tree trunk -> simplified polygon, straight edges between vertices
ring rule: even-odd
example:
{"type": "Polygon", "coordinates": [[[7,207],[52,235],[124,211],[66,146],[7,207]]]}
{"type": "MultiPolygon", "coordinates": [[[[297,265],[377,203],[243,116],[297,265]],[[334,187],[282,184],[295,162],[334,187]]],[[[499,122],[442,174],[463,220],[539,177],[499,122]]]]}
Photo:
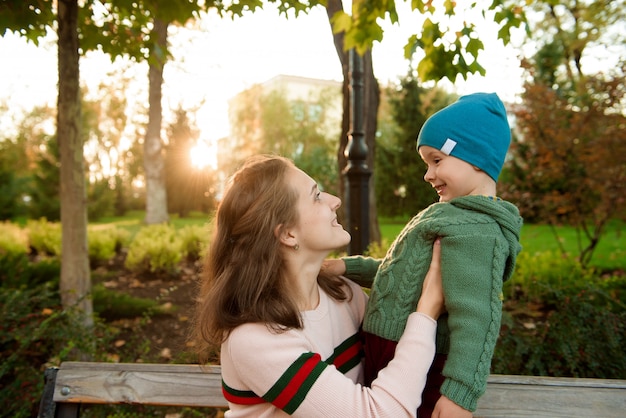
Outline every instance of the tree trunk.
{"type": "Polygon", "coordinates": [[[163,70],[166,60],[165,52],[167,41],[167,32],[168,24],[159,19],[155,19],[152,33],[156,38],[156,42],[150,52],[149,83],[149,117],[144,144],[144,167],[146,179],[146,209],[145,224],[152,224],[164,223],[169,220],[167,205],[167,198],[165,180],[163,148],[161,137],[162,113],[162,106],[161,102],[162,96],[163,70]]]}
{"type": "Polygon", "coordinates": [[[79,84],[79,59],[77,26],[78,0],[58,0],[58,62],[59,86],[57,124],[57,138],[59,142],[60,164],[60,190],[62,237],[62,250],[60,288],[62,305],[67,308],[77,307],[84,315],[84,323],[88,326],[93,326],[90,269],[88,256],[86,194],[83,155],[83,145],[80,126],[81,114],[79,84]]]}
{"type": "MultiPolygon", "coordinates": [[[[362,56],[363,70],[364,96],[364,121],[365,139],[368,149],[367,163],[372,173],[368,185],[370,206],[369,211],[369,242],[380,242],[381,236],[377,215],[374,181],[375,175],[374,165],[375,147],[375,138],[377,127],[377,115],[380,97],[379,86],[374,76],[371,49],[362,56]]],[[[348,161],[345,153],[348,143],[348,136],[350,129],[350,105],[349,53],[344,50],[344,32],[333,34],[335,47],[342,67],[343,81],[342,91],[343,95],[343,106],[342,127],[337,156],[339,173],[343,173],[348,161]]],[[[329,21],[337,11],[343,10],[342,0],[328,0],[326,8],[329,21]]],[[[341,196],[345,196],[345,185],[342,174],[340,180],[339,188],[341,196]]],[[[343,210],[341,214],[346,219],[343,210]]]]}

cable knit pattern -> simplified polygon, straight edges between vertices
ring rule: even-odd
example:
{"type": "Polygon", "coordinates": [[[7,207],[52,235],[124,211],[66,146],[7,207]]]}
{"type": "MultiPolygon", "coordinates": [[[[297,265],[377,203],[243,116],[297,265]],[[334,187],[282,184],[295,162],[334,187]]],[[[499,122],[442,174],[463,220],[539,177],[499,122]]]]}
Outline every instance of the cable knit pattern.
{"type": "MultiPolygon", "coordinates": [[[[365,331],[397,342],[404,329],[408,315],[415,310],[421,291],[424,277],[429,267],[434,239],[442,238],[442,277],[448,314],[439,318],[437,334],[437,352],[449,354],[443,373],[446,378],[440,392],[456,403],[471,411],[476,409],[477,400],[484,392],[494,350],[500,328],[502,307],[502,285],[513,273],[516,258],[521,248],[519,241],[522,220],[516,207],[508,202],[480,196],[464,196],[448,202],[436,203],[418,214],[408,223],[390,247],[375,276],[363,327],[365,331]]],[[[371,260],[355,261],[360,257],[347,257],[346,264],[348,277],[372,274],[370,267],[357,272],[359,267],[371,266],[371,260]]]]}

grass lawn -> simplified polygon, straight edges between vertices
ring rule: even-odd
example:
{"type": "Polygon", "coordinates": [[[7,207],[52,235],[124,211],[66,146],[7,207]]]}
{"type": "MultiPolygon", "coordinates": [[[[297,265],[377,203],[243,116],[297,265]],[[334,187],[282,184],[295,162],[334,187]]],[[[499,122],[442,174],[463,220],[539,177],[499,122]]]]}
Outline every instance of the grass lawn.
{"type": "MultiPolygon", "coordinates": [[[[94,224],[105,226],[114,226],[128,230],[131,233],[131,237],[135,235],[139,229],[144,226],[143,222],[145,217],[145,212],[141,211],[131,211],[122,217],[104,217],[93,223],[94,224]]],[[[210,220],[209,215],[202,213],[195,213],[195,212],[184,218],[180,218],[176,215],[170,215],[170,222],[177,228],[181,228],[188,225],[206,225],[210,220]]]]}
{"type": "MultiPolygon", "coordinates": [[[[577,256],[580,252],[580,241],[586,244],[588,240],[582,236],[578,237],[576,229],[569,227],[556,227],[556,236],[551,227],[547,225],[524,225],[521,236],[521,241],[524,251],[530,251],[534,253],[550,251],[559,252],[561,245],[569,255],[577,256]]],[[[612,222],[609,226],[600,240],[589,265],[602,269],[613,270],[626,268],[626,237],[624,233],[624,223],[612,222]]]]}

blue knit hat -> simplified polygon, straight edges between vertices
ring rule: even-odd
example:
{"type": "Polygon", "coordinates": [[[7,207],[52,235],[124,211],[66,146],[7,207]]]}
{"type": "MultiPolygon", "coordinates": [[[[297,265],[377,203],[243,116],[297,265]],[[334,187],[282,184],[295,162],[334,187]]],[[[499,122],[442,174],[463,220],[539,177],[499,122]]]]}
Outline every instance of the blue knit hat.
{"type": "Polygon", "coordinates": [[[437,149],[448,155],[458,158],[481,169],[496,181],[502,168],[511,140],[511,133],[504,105],[495,93],[475,93],[461,97],[454,103],[437,112],[426,121],[418,135],[417,148],[426,145],[437,149]]]}

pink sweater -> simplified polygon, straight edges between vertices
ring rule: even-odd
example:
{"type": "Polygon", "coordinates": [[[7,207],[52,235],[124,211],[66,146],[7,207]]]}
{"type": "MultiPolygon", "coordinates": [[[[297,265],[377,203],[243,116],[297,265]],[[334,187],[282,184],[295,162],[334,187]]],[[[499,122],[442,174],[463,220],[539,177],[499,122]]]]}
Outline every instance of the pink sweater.
{"type": "Polygon", "coordinates": [[[224,394],[229,403],[228,418],[245,417],[277,417],[288,416],[312,418],[319,417],[415,417],[428,370],[434,357],[436,322],[428,316],[417,313],[410,314],[404,334],[398,344],[395,357],[372,384],[371,388],[362,386],[362,351],[359,333],[368,296],[356,284],[349,282],[355,295],[350,302],[337,302],[320,289],[320,303],[315,310],[302,312],[304,328],[277,333],[260,323],[245,324],[235,329],[221,348],[221,362],[224,394]]]}

